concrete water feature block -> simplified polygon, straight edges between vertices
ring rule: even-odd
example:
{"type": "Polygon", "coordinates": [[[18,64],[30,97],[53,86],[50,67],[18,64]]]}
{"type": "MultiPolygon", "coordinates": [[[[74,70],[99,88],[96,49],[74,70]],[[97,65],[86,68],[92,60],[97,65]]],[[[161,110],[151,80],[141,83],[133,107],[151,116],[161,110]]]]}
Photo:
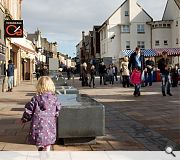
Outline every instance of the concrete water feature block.
{"type": "Polygon", "coordinates": [[[58,95],[58,98],[62,106],[62,108],[60,112],[60,116],[58,118],[58,138],[62,140],[63,140],[64,144],[85,143],[90,142],[90,141],[95,139],[95,137],[100,136],[104,136],[105,134],[105,107],[101,104],[86,95],[78,94],[69,94],[65,95],[58,95]]]}
{"type": "Polygon", "coordinates": [[[59,94],[79,94],[79,90],[78,89],[73,87],[74,86],[57,86],[56,89],[56,93],[59,94]]]}
{"type": "Polygon", "coordinates": [[[67,86],[67,83],[64,77],[51,77],[55,85],[55,87],[63,86],[67,86]]]}

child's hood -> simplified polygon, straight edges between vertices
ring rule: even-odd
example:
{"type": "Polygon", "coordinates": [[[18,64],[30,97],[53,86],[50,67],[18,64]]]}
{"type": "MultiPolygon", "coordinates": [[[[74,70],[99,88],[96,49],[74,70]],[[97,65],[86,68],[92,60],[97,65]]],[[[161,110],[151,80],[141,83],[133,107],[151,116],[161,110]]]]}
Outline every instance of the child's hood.
{"type": "Polygon", "coordinates": [[[51,100],[51,95],[49,94],[44,94],[40,95],[37,95],[36,97],[40,110],[44,111],[45,110],[47,109],[51,100]]]}

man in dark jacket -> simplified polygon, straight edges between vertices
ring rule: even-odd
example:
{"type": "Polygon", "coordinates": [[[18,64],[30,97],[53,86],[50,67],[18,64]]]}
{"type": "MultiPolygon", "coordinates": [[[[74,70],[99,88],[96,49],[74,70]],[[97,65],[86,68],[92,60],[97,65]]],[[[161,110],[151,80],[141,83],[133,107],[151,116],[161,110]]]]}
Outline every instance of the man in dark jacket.
{"type": "Polygon", "coordinates": [[[155,66],[153,59],[152,61],[152,57],[149,57],[147,61],[146,62],[146,69],[147,69],[145,73],[145,86],[147,86],[149,82],[149,87],[150,86],[152,86],[153,76],[153,70],[154,64],[155,66]]]}
{"type": "Polygon", "coordinates": [[[136,68],[140,68],[142,72],[144,70],[145,62],[144,56],[142,52],[141,52],[139,47],[136,47],[135,52],[131,54],[129,62],[128,68],[131,72],[136,68]]]}
{"type": "MultiPolygon", "coordinates": [[[[135,52],[131,54],[128,66],[128,68],[131,74],[135,68],[139,70],[141,70],[141,72],[143,72],[145,65],[145,61],[143,51],[142,53],[139,47],[136,47],[135,52]]],[[[145,85],[143,84],[139,84],[136,86],[138,91],[139,90],[140,90],[140,87],[145,85]]],[[[134,92],[134,96],[138,95],[137,94],[138,93],[134,92]]],[[[138,96],[140,96],[140,92],[139,92],[138,96]]]]}
{"type": "Polygon", "coordinates": [[[100,83],[101,86],[102,84],[102,79],[104,83],[104,85],[107,85],[106,82],[107,70],[105,65],[104,62],[102,62],[99,67],[100,83]]]}
{"type": "Polygon", "coordinates": [[[8,77],[8,92],[12,92],[13,85],[14,79],[14,63],[13,65],[12,60],[9,60],[8,63],[7,75],[8,77]]]}
{"type": "Polygon", "coordinates": [[[164,51],[162,53],[163,58],[161,58],[158,62],[158,68],[160,69],[162,84],[162,95],[165,96],[166,96],[165,90],[167,90],[167,94],[170,96],[172,96],[171,92],[170,91],[171,84],[170,69],[170,62],[168,58],[167,57],[167,53],[168,52],[164,51]]]}

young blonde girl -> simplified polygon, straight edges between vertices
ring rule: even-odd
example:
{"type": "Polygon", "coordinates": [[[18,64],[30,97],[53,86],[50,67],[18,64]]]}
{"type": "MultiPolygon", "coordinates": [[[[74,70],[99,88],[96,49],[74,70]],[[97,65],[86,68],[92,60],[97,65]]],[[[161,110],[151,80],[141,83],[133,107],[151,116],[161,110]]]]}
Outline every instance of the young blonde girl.
{"type": "Polygon", "coordinates": [[[52,143],[53,144],[54,144],[56,140],[56,117],[58,117],[60,108],[60,104],[58,101],[57,97],[54,95],[55,91],[55,87],[53,82],[50,77],[46,76],[42,76],[39,80],[37,86],[36,85],[37,93],[34,97],[32,97],[31,101],[26,104],[25,106],[25,110],[21,120],[24,123],[31,121],[30,130],[28,136],[28,143],[36,145],[39,151],[49,151],[52,143]]]}

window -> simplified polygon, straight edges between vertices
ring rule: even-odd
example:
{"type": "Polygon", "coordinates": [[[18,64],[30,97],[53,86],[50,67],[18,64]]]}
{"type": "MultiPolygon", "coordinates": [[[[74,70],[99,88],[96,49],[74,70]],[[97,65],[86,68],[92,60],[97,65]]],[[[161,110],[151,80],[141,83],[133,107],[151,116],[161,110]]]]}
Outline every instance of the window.
{"type": "Polygon", "coordinates": [[[163,24],[163,27],[166,27],[166,24],[163,24]]]}
{"type": "Polygon", "coordinates": [[[159,46],[159,40],[156,40],[155,42],[155,46],[159,46]]]}
{"type": "Polygon", "coordinates": [[[164,40],[164,45],[168,45],[168,41],[166,40],[164,40]]]}
{"type": "Polygon", "coordinates": [[[126,50],[130,50],[130,41],[126,41],[126,50]]]}
{"type": "Polygon", "coordinates": [[[179,44],[179,39],[177,37],[176,42],[176,44],[179,44]]]}
{"type": "Polygon", "coordinates": [[[125,11],[125,16],[129,16],[129,11],[125,11]]]}
{"type": "Polygon", "coordinates": [[[166,24],[168,25],[166,26],[170,28],[172,26],[170,24],[166,24]]]}
{"type": "Polygon", "coordinates": [[[178,26],[178,21],[176,21],[176,26],[178,26]]]}
{"type": "Polygon", "coordinates": [[[143,41],[138,41],[137,43],[137,47],[139,47],[141,49],[145,49],[145,42],[143,41]]]}
{"type": "Polygon", "coordinates": [[[159,24],[159,27],[162,27],[162,24],[159,24]]]}
{"type": "Polygon", "coordinates": [[[144,25],[145,24],[139,24],[141,25],[137,25],[137,33],[144,33],[145,32],[144,25]]]}
{"type": "Polygon", "coordinates": [[[129,33],[130,31],[129,25],[122,25],[121,32],[125,33],[129,33]]]}

